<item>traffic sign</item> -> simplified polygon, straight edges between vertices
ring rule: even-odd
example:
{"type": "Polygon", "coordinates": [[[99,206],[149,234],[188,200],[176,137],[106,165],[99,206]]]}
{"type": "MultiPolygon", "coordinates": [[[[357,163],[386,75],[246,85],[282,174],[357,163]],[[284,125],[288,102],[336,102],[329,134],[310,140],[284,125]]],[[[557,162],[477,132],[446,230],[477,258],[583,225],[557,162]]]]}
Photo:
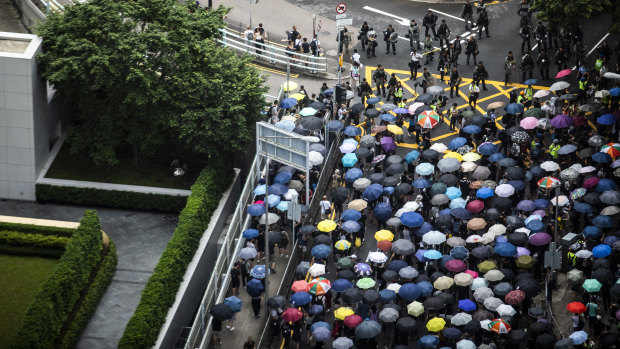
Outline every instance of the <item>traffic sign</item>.
{"type": "Polygon", "coordinates": [[[345,3],[341,3],[337,5],[336,12],[339,14],[343,14],[345,13],[347,9],[347,5],[345,3]]]}
{"type": "Polygon", "coordinates": [[[336,20],[340,19],[344,19],[348,17],[347,16],[346,14],[337,14],[336,16],[336,20]]]}
{"type": "Polygon", "coordinates": [[[322,21],[320,19],[317,24],[317,32],[320,32],[321,30],[322,25],[322,21]]]}
{"type": "Polygon", "coordinates": [[[352,24],[352,18],[346,18],[344,19],[339,19],[336,21],[337,27],[351,26],[352,24]]]}

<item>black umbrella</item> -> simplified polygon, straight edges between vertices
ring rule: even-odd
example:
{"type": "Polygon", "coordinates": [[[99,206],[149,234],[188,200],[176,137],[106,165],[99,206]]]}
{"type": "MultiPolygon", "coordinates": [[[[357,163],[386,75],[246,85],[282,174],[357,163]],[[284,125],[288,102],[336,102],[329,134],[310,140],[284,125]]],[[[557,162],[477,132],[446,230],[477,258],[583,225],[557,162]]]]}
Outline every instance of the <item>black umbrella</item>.
{"type": "Polygon", "coordinates": [[[606,268],[599,268],[595,270],[594,270],[591,277],[596,279],[603,284],[609,285],[613,285],[614,284],[616,280],[612,271],[606,268]]]}
{"type": "Polygon", "coordinates": [[[509,242],[515,245],[521,245],[525,244],[528,240],[528,235],[522,232],[514,232],[510,234],[509,234],[507,238],[509,242]]]}
{"type": "Polygon", "coordinates": [[[516,329],[518,330],[514,330],[510,331],[509,335],[509,339],[514,343],[518,343],[525,342],[528,336],[528,334],[524,331],[520,329],[516,329]]]}
{"type": "Polygon", "coordinates": [[[512,209],[513,203],[512,205],[512,201],[510,198],[494,196],[490,204],[493,207],[499,210],[500,211],[507,211],[511,209],[512,209]]]}
{"type": "Polygon", "coordinates": [[[442,334],[445,338],[453,340],[457,340],[461,339],[462,335],[463,335],[461,331],[457,328],[453,327],[447,327],[449,328],[445,328],[442,332],[442,334]]]}
{"type": "Polygon", "coordinates": [[[499,270],[504,274],[504,276],[503,280],[506,281],[510,281],[514,280],[516,276],[513,270],[508,268],[503,268],[499,270]]]}
{"type": "Polygon", "coordinates": [[[285,297],[280,295],[275,295],[277,296],[271,297],[267,300],[267,306],[271,308],[279,308],[285,305],[286,303],[287,302],[285,297]]]}
{"type": "Polygon", "coordinates": [[[534,306],[535,307],[530,307],[528,310],[528,314],[533,317],[535,318],[539,318],[543,316],[544,316],[544,311],[542,308],[534,306]]]}
{"type": "Polygon", "coordinates": [[[532,274],[528,273],[521,273],[516,276],[515,280],[517,283],[523,280],[530,279],[534,279],[534,277],[532,274]]]}
{"type": "Polygon", "coordinates": [[[479,321],[477,320],[472,320],[465,324],[462,329],[464,333],[465,332],[468,332],[466,333],[474,334],[480,331],[481,330],[481,326],[479,321]]]}
{"type": "Polygon", "coordinates": [[[494,319],[496,317],[492,314],[494,313],[488,312],[490,311],[479,309],[481,310],[477,310],[472,316],[473,320],[477,321],[490,320],[494,319]]]}
{"type": "Polygon", "coordinates": [[[572,347],[573,345],[573,340],[570,338],[563,338],[554,344],[554,349],[568,349],[572,347]]]}
{"type": "Polygon", "coordinates": [[[438,157],[439,153],[436,150],[432,149],[427,149],[422,152],[422,157],[426,159],[433,159],[437,157],[438,157]]]}
{"type": "Polygon", "coordinates": [[[550,325],[546,322],[539,321],[532,323],[528,328],[528,332],[533,333],[539,333],[544,332],[548,330],[550,330],[550,325]]]}
{"type": "Polygon", "coordinates": [[[532,174],[533,175],[537,177],[544,177],[546,173],[546,171],[539,166],[534,166],[529,170],[532,174]]]}
{"type": "Polygon", "coordinates": [[[449,215],[440,215],[435,221],[435,226],[437,226],[439,228],[448,228],[453,226],[452,217],[449,215]]]}
{"type": "Polygon", "coordinates": [[[416,279],[416,283],[425,282],[423,281],[430,282],[430,278],[424,274],[420,274],[416,279]]]}
{"type": "Polygon", "coordinates": [[[524,128],[520,126],[512,126],[506,130],[506,134],[507,136],[511,136],[516,132],[520,131],[524,131],[524,128]]]}
{"type": "Polygon", "coordinates": [[[445,305],[451,305],[456,303],[456,299],[454,294],[450,292],[442,292],[435,297],[437,297],[443,301],[445,305]]]}
{"type": "Polygon", "coordinates": [[[301,261],[296,268],[296,276],[301,279],[301,278],[305,278],[307,274],[310,267],[310,263],[306,261],[301,261]]]}
{"type": "Polygon", "coordinates": [[[399,177],[391,176],[383,179],[383,185],[387,187],[388,186],[394,187],[395,186],[399,184],[400,180],[400,178],[399,177]]]}
{"type": "Polygon", "coordinates": [[[349,288],[342,292],[341,297],[342,301],[347,304],[354,304],[359,302],[362,300],[363,296],[362,290],[358,288],[349,288]]]}
{"type": "Polygon", "coordinates": [[[502,215],[499,210],[498,210],[494,208],[488,208],[483,214],[483,218],[488,221],[494,221],[500,218],[502,215]]]}
{"type": "Polygon", "coordinates": [[[432,108],[428,105],[424,105],[419,107],[414,111],[414,114],[417,116],[423,112],[424,111],[428,110],[432,110],[432,108]]]}
{"type": "Polygon", "coordinates": [[[514,166],[518,163],[512,158],[505,158],[497,162],[497,164],[498,166],[507,168],[510,167],[514,166]]]}
{"type": "Polygon", "coordinates": [[[404,165],[401,163],[392,163],[387,167],[386,172],[387,173],[391,175],[395,175],[403,173],[405,169],[404,165]]]}
{"type": "Polygon", "coordinates": [[[365,111],[365,115],[369,117],[370,118],[375,118],[379,116],[380,114],[380,112],[378,110],[374,109],[369,109],[365,111]]]}
{"type": "Polygon", "coordinates": [[[349,195],[348,189],[345,187],[338,187],[332,192],[331,199],[334,204],[339,205],[343,204],[347,199],[349,195]]]}
{"type": "Polygon", "coordinates": [[[546,333],[539,335],[536,339],[536,344],[540,346],[541,347],[545,347],[553,345],[555,343],[556,339],[554,335],[547,333],[546,333]]]}
{"type": "Polygon", "coordinates": [[[234,314],[234,313],[233,309],[229,306],[223,303],[221,303],[213,306],[209,311],[209,312],[214,319],[219,320],[227,320],[232,318],[234,314]]]}
{"type": "Polygon", "coordinates": [[[300,233],[303,234],[311,234],[319,230],[313,225],[303,225],[299,230],[300,233]]]}
{"type": "Polygon", "coordinates": [[[617,339],[617,335],[613,333],[608,333],[601,335],[599,345],[600,343],[601,348],[606,348],[611,347],[616,343],[617,339]]]}
{"type": "Polygon", "coordinates": [[[324,124],[322,119],[319,118],[314,116],[309,116],[311,117],[306,117],[301,120],[301,124],[305,129],[310,130],[317,130],[322,129],[324,124]]]}
{"type": "Polygon", "coordinates": [[[455,186],[457,182],[458,184],[458,179],[454,174],[448,173],[449,174],[444,174],[439,177],[438,180],[438,181],[447,185],[448,186],[455,186]]]}
{"type": "Polygon", "coordinates": [[[332,242],[332,239],[328,236],[324,234],[319,234],[313,238],[313,244],[315,245],[324,244],[330,246],[331,246],[332,242]]]}
{"type": "Polygon", "coordinates": [[[540,285],[536,280],[530,279],[525,279],[527,280],[522,280],[517,282],[517,288],[525,292],[525,294],[529,297],[533,297],[537,295],[541,290],[541,286],[540,285]]]}
{"type": "Polygon", "coordinates": [[[508,216],[506,219],[506,225],[507,227],[511,227],[515,229],[517,229],[525,226],[523,219],[517,216],[508,216]]]}
{"type": "Polygon", "coordinates": [[[614,284],[610,289],[611,295],[615,297],[620,297],[620,284],[614,284]]]}
{"type": "Polygon", "coordinates": [[[411,185],[408,183],[400,183],[395,189],[395,194],[398,195],[404,195],[409,193],[413,189],[411,185]]]}
{"type": "Polygon", "coordinates": [[[401,308],[399,305],[391,303],[387,303],[389,304],[384,304],[382,308],[384,309],[386,308],[390,308],[395,310],[399,312],[400,312],[401,308]]]}
{"type": "Polygon", "coordinates": [[[431,274],[430,278],[433,283],[438,279],[443,276],[445,276],[446,275],[441,272],[437,271],[431,274]]]}
{"type": "Polygon", "coordinates": [[[373,184],[380,184],[384,181],[382,180],[386,177],[381,173],[372,173],[369,178],[373,184]]]}
{"type": "Polygon", "coordinates": [[[413,318],[409,317],[402,317],[397,321],[396,326],[400,331],[407,333],[413,333],[413,332],[416,328],[417,324],[415,320],[413,318]]]}
{"type": "Polygon", "coordinates": [[[433,97],[432,95],[427,93],[424,93],[420,95],[415,99],[415,102],[419,102],[427,104],[431,103],[432,99],[433,101],[433,97]]]}
{"type": "Polygon", "coordinates": [[[595,270],[601,268],[609,268],[609,260],[605,258],[596,258],[592,264],[592,269],[595,270]]]}
{"type": "Polygon", "coordinates": [[[524,180],[525,178],[525,172],[522,168],[514,166],[512,167],[507,168],[506,173],[507,178],[511,180],[524,180]]]}
{"type": "Polygon", "coordinates": [[[387,270],[381,274],[382,278],[386,281],[392,281],[398,279],[398,273],[395,271],[391,270],[387,270]]]}
{"type": "Polygon", "coordinates": [[[401,156],[397,155],[390,155],[386,160],[387,163],[390,164],[397,164],[402,163],[403,160],[401,156]]]}
{"type": "Polygon", "coordinates": [[[351,109],[350,107],[352,113],[355,114],[361,113],[365,108],[365,105],[361,103],[358,103],[353,105],[352,104],[351,109]]]}
{"type": "MultiPolygon", "coordinates": [[[[276,244],[280,243],[281,239],[281,237],[280,232],[276,231],[269,231],[268,234],[269,242],[270,246],[276,245],[276,244]]],[[[330,238],[330,242],[331,244],[331,240],[330,238]]]]}
{"type": "Polygon", "coordinates": [[[288,166],[283,166],[278,169],[277,173],[286,172],[290,172],[288,173],[294,174],[296,171],[296,169],[292,167],[287,165],[288,166]]]}
{"type": "Polygon", "coordinates": [[[485,117],[478,115],[476,115],[468,120],[467,124],[471,124],[479,126],[484,126],[482,125],[486,124],[487,120],[485,117]]]}
{"type": "Polygon", "coordinates": [[[430,297],[425,300],[424,300],[423,304],[425,309],[429,310],[431,309],[435,309],[435,310],[444,308],[446,304],[444,302],[441,298],[434,296],[436,297],[430,297]]]}
{"type": "Polygon", "coordinates": [[[581,198],[581,200],[592,205],[596,205],[600,204],[599,194],[595,192],[591,192],[589,193],[588,193],[581,198]]]}
{"type": "Polygon", "coordinates": [[[307,136],[310,135],[311,131],[306,129],[301,125],[299,125],[292,131],[303,136],[307,136]]]}
{"type": "Polygon", "coordinates": [[[352,271],[348,269],[344,270],[342,270],[338,272],[338,278],[345,279],[351,281],[355,280],[356,276],[356,274],[352,271]]]}
{"type": "Polygon", "coordinates": [[[309,105],[309,107],[310,107],[317,110],[321,111],[326,109],[326,107],[324,103],[320,102],[314,102],[309,105]]]}
{"type": "Polygon", "coordinates": [[[368,148],[364,147],[361,147],[357,149],[353,152],[357,155],[357,157],[362,159],[365,158],[369,157],[371,154],[371,153],[368,148]]]}
{"type": "Polygon", "coordinates": [[[493,249],[489,246],[480,246],[475,248],[469,253],[474,256],[478,258],[483,259],[488,257],[492,255],[493,251],[493,249]]]}
{"type": "Polygon", "coordinates": [[[374,290],[367,290],[364,292],[363,299],[364,303],[369,304],[374,304],[379,302],[380,300],[380,296],[378,292],[374,290]]]}
{"type": "Polygon", "coordinates": [[[589,147],[581,149],[577,152],[577,156],[580,158],[588,158],[590,157],[595,153],[599,151],[595,148],[589,147]]]}

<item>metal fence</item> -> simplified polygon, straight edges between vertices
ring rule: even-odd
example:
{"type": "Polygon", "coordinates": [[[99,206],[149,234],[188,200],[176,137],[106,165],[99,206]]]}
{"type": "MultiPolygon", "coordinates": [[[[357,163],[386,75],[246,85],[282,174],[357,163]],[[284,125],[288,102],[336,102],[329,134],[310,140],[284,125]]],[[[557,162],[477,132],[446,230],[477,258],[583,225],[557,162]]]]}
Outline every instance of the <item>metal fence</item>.
{"type": "Polygon", "coordinates": [[[323,57],[318,57],[307,54],[301,54],[289,51],[283,48],[265,43],[260,43],[243,37],[236,33],[234,33],[227,29],[220,29],[223,37],[217,41],[225,46],[261,59],[267,60],[270,64],[277,65],[277,64],[284,65],[289,70],[292,68],[312,73],[323,72],[327,72],[328,67],[327,58],[323,57]]]}
{"type": "Polygon", "coordinates": [[[215,304],[223,302],[227,290],[231,280],[229,272],[236,260],[236,257],[243,244],[242,232],[250,225],[250,217],[246,212],[246,207],[250,203],[254,196],[253,191],[254,187],[261,175],[261,170],[265,164],[256,155],[250,169],[238,202],[233,214],[217,255],[217,259],[213,267],[213,271],[191,327],[185,346],[186,349],[197,348],[207,348],[212,334],[211,317],[208,313],[208,309],[215,304]]]}

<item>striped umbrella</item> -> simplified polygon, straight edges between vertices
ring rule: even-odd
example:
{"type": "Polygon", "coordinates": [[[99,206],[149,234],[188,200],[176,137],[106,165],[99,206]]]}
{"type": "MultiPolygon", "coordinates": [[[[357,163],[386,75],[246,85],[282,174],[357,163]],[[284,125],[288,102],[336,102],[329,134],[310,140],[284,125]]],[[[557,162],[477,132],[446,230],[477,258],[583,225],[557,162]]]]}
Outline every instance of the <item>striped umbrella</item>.
{"type": "Polygon", "coordinates": [[[331,287],[331,282],[327,279],[323,277],[319,277],[312,280],[308,285],[309,291],[307,291],[311,294],[316,295],[322,295],[326,293],[331,287]]]}
{"type": "Polygon", "coordinates": [[[609,143],[601,147],[601,152],[607,153],[608,154],[613,158],[620,156],[620,143],[609,143]]]}
{"type": "Polygon", "coordinates": [[[556,187],[560,184],[560,180],[554,177],[543,177],[542,179],[538,181],[538,187],[547,189],[556,187]]]}
{"type": "Polygon", "coordinates": [[[421,113],[418,117],[418,124],[424,128],[432,128],[438,124],[440,116],[434,111],[430,110],[426,110],[421,113]]]}
{"type": "Polygon", "coordinates": [[[510,332],[511,328],[509,324],[503,320],[501,319],[493,319],[489,324],[488,326],[489,330],[495,332],[499,334],[505,334],[509,332],[510,332]]]}

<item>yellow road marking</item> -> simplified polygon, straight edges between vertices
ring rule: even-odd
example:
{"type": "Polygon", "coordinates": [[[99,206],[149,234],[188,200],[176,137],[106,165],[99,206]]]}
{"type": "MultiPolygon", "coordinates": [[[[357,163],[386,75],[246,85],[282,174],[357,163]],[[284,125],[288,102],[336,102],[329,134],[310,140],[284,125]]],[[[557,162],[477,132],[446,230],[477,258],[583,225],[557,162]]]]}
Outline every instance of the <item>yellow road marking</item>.
{"type": "MultiPolygon", "coordinates": [[[[268,67],[267,67],[253,63],[247,63],[247,64],[256,68],[267,72],[285,76],[287,75],[286,71],[284,71],[268,67]]],[[[288,75],[292,78],[296,78],[299,77],[299,74],[290,73],[292,74],[288,75]]]]}

